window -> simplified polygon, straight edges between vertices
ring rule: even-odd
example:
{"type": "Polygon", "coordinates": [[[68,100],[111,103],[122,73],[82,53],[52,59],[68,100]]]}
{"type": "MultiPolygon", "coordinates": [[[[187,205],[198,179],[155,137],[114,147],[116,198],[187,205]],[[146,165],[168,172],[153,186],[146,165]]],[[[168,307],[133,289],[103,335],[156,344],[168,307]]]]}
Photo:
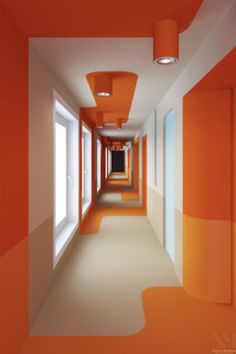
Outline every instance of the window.
{"type": "Polygon", "coordinates": [[[101,143],[99,139],[97,139],[97,193],[101,188],[101,143]]]}
{"type": "Polygon", "coordinates": [[[84,124],[82,126],[82,215],[84,216],[86,213],[91,203],[92,199],[91,186],[92,188],[92,160],[91,151],[92,137],[90,129],[84,124]]]}
{"type": "Polygon", "coordinates": [[[78,120],[76,115],[71,109],[56,92],[54,95],[54,158],[54,266],[55,266],[72,238],[78,226],[78,158],[78,120]]]}
{"type": "MultiPolygon", "coordinates": [[[[83,174],[86,173],[85,166],[85,140],[84,133],[82,133],[82,172],[83,174]]],[[[85,179],[83,176],[82,178],[82,202],[84,201],[85,197],[85,185],[84,181],[85,179]]]]}
{"type": "Polygon", "coordinates": [[[111,158],[112,154],[110,149],[108,149],[108,177],[110,175],[111,171],[111,167],[112,163],[111,158]]]}
{"type": "Polygon", "coordinates": [[[67,215],[67,166],[67,127],[66,120],[58,116],[56,121],[55,144],[55,168],[56,172],[55,189],[55,196],[56,200],[55,211],[55,226],[57,227],[65,222],[67,215]]]}
{"type": "Polygon", "coordinates": [[[105,147],[105,179],[107,179],[108,175],[108,149],[109,148],[105,147]]]}

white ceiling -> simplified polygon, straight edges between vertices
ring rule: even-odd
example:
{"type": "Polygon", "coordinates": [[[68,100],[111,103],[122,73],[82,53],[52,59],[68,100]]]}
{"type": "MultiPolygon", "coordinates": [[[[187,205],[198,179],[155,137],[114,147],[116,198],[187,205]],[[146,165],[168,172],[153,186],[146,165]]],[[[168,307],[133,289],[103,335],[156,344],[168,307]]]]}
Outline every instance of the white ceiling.
{"type": "Polygon", "coordinates": [[[99,71],[129,71],[138,74],[138,81],[129,117],[128,123],[119,131],[110,126],[100,130],[100,134],[108,136],[134,136],[143,123],[149,116],[158,104],[159,101],[169,89],[195,52],[211,29],[222,16],[228,5],[232,0],[205,0],[190,28],[185,32],[180,35],[180,59],[178,63],[168,66],[156,65],[152,63],[152,38],[31,38],[30,42],[37,50],[41,56],[55,74],[64,84],[76,99],[80,107],[90,107],[95,106],[95,102],[86,79],[86,74],[90,72],[99,71]]]}

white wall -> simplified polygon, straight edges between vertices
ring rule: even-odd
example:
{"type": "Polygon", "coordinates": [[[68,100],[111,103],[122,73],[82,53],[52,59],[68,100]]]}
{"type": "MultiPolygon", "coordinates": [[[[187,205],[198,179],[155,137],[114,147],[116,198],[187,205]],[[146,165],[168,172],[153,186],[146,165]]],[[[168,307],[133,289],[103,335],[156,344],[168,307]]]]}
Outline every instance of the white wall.
{"type": "MultiPolygon", "coordinates": [[[[173,108],[176,117],[175,138],[175,155],[176,159],[175,164],[175,199],[176,217],[177,233],[176,238],[177,242],[176,251],[176,271],[180,280],[182,280],[182,237],[181,216],[183,204],[182,200],[183,192],[183,170],[182,147],[182,117],[183,119],[182,104],[183,96],[215,66],[236,44],[236,0],[224,2],[225,6],[223,8],[221,3],[216,15],[214,12],[214,2],[210,1],[206,1],[205,8],[201,11],[201,15],[197,16],[192,25],[186,32],[186,41],[197,31],[203,31],[202,27],[207,26],[208,32],[204,34],[202,42],[197,50],[169,90],[158,104],[155,112],[152,113],[141,129],[138,135],[142,136],[147,133],[148,147],[148,188],[156,192],[156,199],[161,197],[164,204],[164,183],[163,179],[164,153],[163,147],[164,145],[164,121],[167,113],[173,108]],[[156,120],[156,145],[154,141],[155,118],[156,120]],[[154,160],[156,155],[156,171],[154,160]],[[212,22],[212,17],[218,20],[212,22]],[[155,186],[155,173],[157,183],[155,186]]],[[[164,234],[163,215],[163,207],[154,203],[153,198],[148,192],[147,209],[148,217],[159,241],[164,245],[164,234]]],[[[142,172],[141,143],[140,145],[140,177],[142,172]]],[[[219,1],[215,1],[215,5],[219,5],[219,1]]]]}
{"type": "Polygon", "coordinates": [[[29,256],[30,276],[29,287],[30,309],[30,322],[31,325],[40,308],[48,292],[54,276],[53,263],[53,110],[54,98],[53,93],[55,89],[59,94],[70,106],[76,113],[80,110],[75,100],[62,84],[58,81],[41,58],[35,49],[30,44],[29,49],[29,256]]]}

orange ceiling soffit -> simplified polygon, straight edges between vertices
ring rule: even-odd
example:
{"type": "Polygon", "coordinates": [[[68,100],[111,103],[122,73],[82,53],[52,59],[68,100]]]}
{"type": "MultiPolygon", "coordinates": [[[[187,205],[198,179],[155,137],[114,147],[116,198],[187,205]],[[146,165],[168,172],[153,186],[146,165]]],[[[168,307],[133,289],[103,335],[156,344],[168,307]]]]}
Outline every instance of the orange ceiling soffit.
{"type": "Polygon", "coordinates": [[[96,124],[97,112],[103,112],[103,124],[115,124],[115,122],[118,118],[122,117],[124,122],[128,121],[129,114],[138,78],[138,75],[128,72],[94,72],[92,73],[88,73],[86,77],[95,101],[96,103],[96,107],[83,108],[86,112],[86,114],[93,123],[96,124]],[[96,80],[98,77],[103,78],[104,82],[106,81],[108,86],[108,82],[112,83],[112,95],[107,97],[101,96],[96,95],[97,86],[97,82],[96,80]]]}
{"type": "Polygon", "coordinates": [[[153,59],[154,63],[165,64],[169,64],[174,63],[178,60],[179,56],[179,33],[178,24],[176,20],[170,19],[165,19],[156,23],[154,34],[153,47],[153,59]]]}
{"type": "Polygon", "coordinates": [[[135,0],[120,0],[115,7],[113,2],[109,0],[103,0],[102,4],[95,1],[79,0],[70,0],[57,2],[59,0],[42,0],[37,2],[30,0],[1,0],[1,2],[28,37],[91,37],[95,38],[102,37],[153,37],[153,26],[156,22],[165,18],[174,18],[179,24],[179,32],[185,31],[191,23],[204,0],[149,0],[138,2],[135,0]]]}

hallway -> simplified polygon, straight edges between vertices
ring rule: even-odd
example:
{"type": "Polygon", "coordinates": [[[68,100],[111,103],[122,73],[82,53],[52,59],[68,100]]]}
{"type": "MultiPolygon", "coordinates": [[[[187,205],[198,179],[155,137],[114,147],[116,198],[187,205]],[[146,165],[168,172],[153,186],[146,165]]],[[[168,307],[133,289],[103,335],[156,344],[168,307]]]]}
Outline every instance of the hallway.
{"type": "Polygon", "coordinates": [[[144,1],[126,0],[112,1],[82,0],[0,0],[0,31],[1,113],[0,146],[1,163],[0,186],[1,233],[0,242],[0,354],[236,354],[236,0],[148,0],[144,1]]]}

